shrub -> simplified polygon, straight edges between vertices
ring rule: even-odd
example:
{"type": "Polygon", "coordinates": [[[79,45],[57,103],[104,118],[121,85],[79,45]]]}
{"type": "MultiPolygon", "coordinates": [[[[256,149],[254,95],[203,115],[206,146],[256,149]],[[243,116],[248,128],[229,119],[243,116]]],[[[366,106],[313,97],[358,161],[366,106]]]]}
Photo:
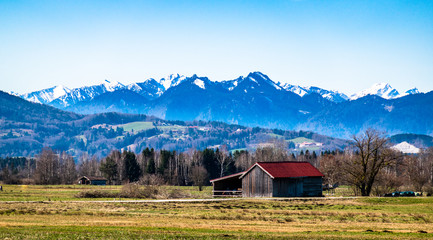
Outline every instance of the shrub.
{"type": "Polygon", "coordinates": [[[35,183],[34,179],[30,178],[25,178],[21,180],[21,184],[26,185],[34,185],[35,183]]]}
{"type": "Polygon", "coordinates": [[[79,192],[79,193],[75,195],[75,197],[80,198],[114,198],[119,197],[119,194],[117,193],[110,192],[104,191],[100,191],[97,190],[93,191],[87,191],[79,192]]]}
{"type": "Polygon", "coordinates": [[[183,191],[179,189],[175,189],[171,190],[167,197],[170,199],[183,198],[192,197],[188,194],[187,194],[183,191]]]}
{"type": "Polygon", "coordinates": [[[423,192],[426,192],[427,196],[433,196],[433,186],[429,184],[428,185],[423,187],[423,192]]]}
{"type": "Polygon", "coordinates": [[[167,198],[171,199],[176,198],[182,198],[191,197],[190,195],[179,189],[175,189],[168,191],[164,188],[160,186],[144,186],[134,183],[129,184],[125,184],[119,193],[104,191],[97,190],[93,191],[83,191],[75,195],[75,197],[80,198],[146,198],[148,199],[167,198]]]}
{"type": "Polygon", "coordinates": [[[156,186],[143,186],[136,184],[127,184],[122,187],[120,194],[120,197],[125,198],[157,198],[157,196],[160,192],[160,187],[156,186]]]}
{"type": "Polygon", "coordinates": [[[145,175],[139,180],[139,184],[144,185],[149,185],[160,186],[164,184],[166,184],[165,183],[164,179],[160,176],[155,174],[147,174],[149,175],[145,175]]]}

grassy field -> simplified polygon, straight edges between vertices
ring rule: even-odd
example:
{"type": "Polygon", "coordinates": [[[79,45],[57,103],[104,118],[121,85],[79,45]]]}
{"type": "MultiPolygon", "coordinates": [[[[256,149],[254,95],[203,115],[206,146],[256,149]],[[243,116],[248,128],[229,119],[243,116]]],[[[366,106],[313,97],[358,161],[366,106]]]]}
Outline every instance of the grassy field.
{"type": "Polygon", "coordinates": [[[304,142],[308,142],[315,143],[315,141],[314,140],[303,137],[299,137],[297,138],[296,138],[288,140],[286,141],[290,141],[296,144],[299,144],[304,142]]]}
{"type": "MultiPolygon", "coordinates": [[[[422,239],[433,238],[433,198],[422,197],[406,198],[333,198],[311,199],[236,199],[232,201],[213,202],[107,202],[75,201],[74,195],[81,190],[93,190],[95,187],[79,186],[5,186],[6,191],[0,192],[0,239],[291,239],[422,239]],[[21,199],[36,200],[33,202],[13,202],[21,199]],[[49,196],[50,200],[44,199],[49,196]]],[[[103,187],[108,191],[119,191],[119,187],[103,187]]],[[[184,188],[185,191],[195,192],[196,188],[184,188]]],[[[211,194],[208,187],[202,195],[211,194]]]]}
{"type": "Polygon", "coordinates": [[[158,126],[158,130],[159,129],[163,131],[182,131],[186,130],[187,127],[183,126],[176,125],[173,125],[169,126],[158,126]]]}
{"type": "Polygon", "coordinates": [[[114,128],[121,127],[127,132],[132,132],[130,131],[138,132],[154,128],[153,123],[151,122],[133,122],[129,123],[120,125],[113,126],[114,128]]]}
{"type": "MultiPolygon", "coordinates": [[[[82,201],[95,200],[94,198],[77,198],[76,195],[81,192],[86,191],[97,191],[120,192],[122,187],[123,186],[100,186],[78,185],[3,185],[3,190],[0,194],[0,202],[11,201],[82,201]]],[[[170,192],[176,190],[181,191],[183,194],[192,198],[209,198],[212,196],[211,187],[204,187],[202,191],[198,191],[198,187],[191,187],[161,186],[160,188],[166,192],[170,192]]],[[[101,198],[96,200],[113,200],[113,198],[101,198]]]]}

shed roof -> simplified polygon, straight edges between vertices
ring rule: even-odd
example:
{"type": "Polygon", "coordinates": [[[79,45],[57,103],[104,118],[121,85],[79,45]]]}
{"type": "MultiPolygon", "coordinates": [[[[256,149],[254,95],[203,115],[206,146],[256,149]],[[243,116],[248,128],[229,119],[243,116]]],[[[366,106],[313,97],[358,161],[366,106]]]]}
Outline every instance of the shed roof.
{"type": "Polygon", "coordinates": [[[238,172],[240,173],[233,174],[226,176],[210,180],[210,182],[213,182],[222,180],[236,177],[238,178],[245,172],[238,172]]]}
{"type": "Polygon", "coordinates": [[[240,178],[242,178],[251,170],[256,166],[260,167],[264,171],[272,178],[285,178],[308,177],[323,177],[324,175],[316,168],[307,162],[299,162],[287,161],[285,162],[258,162],[256,163],[246,171],[244,173],[240,178]]]}
{"type": "Polygon", "coordinates": [[[101,176],[83,176],[78,179],[86,178],[91,181],[108,181],[107,179],[101,176]]]}

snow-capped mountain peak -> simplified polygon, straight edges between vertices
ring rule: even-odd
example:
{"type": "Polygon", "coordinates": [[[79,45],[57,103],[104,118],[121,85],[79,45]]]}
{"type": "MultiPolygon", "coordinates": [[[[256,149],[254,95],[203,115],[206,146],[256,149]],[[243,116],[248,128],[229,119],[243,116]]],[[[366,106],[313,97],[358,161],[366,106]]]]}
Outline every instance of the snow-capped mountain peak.
{"type": "Polygon", "coordinates": [[[409,143],[405,141],[402,142],[392,147],[391,148],[395,150],[399,151],[403,153],[416,154],[420,152],[420,149],[409,143]]]}
{"type": "Polygon", "coordinates": [[[176,86],[178,85],[183,81],[187,78],[186,77],[182,75],[176,74],[172,74],[167,77],[163,78],[162,78],[157,82],[164,86],[165,90],[170,89],[168,88],[176,86]]]}
{"type": "Polygon", "coordinates": [[[51,88],[41,90],[21,95],[21,97],[25,99],[33,102],[46,104],[72,91],[68,88],[62,85],[58,85],[51,88]]]}
{"type": "Polygon", "coordinates": [[[314,93],[316,93],[320,95],[324,98],[336,103],[345,101],[349,99],[344,93],[341,93],[337,91],[331,90],[327,90],[317,87],[311,86],[303,87],[295,85],[292,85],[288,83],[283,83],[285,84],[280,84],[281,87],[287,91],[293,92],[294,93],[302,97],[309,94],[314,93]]]}
{"type": "Polygon", "coordinates": [[[135,92],[139,92],[143,90],[143,88],[136,83],[133,83],[126,86],[127,89],[135,92]]]}
{"type": "Polygon", "coordinates": [[[280,90],[283,88],[269,78],[268,76],[260,72],[253,72],[249,74],[246,79],[247,79],[256,83],[256,84],[260,85],[260,82],[264,82],[268,84],[274,88],[278,90],[280,90]]]}
{"type": "Polygon", "coordinates": [[[52,94],[53,99],[57,98],[64,95],[72,90],[62,85],[57,85],[59,86],[55,86],[52,91],[53,91],[53,96],[52,94]]]}
{"type": "Polygon", "coordinates": [[[415,94],[421,93],[420,92],[417,88],[414,88],[407,90],[404,95],[408,95],[415,94]]]}
{"type": "Polygon", "coordinates": [[[118,89],[123,88],[126,86],[121,83],[116,81],[111,82],[113,81],[105,80],[102,85],[106,88],[107,91],[113,91],[118,89]]]}
{"type": "Polygon", "coordinates": [[[401,96],[400,95],[399,93],[396,89],[392,88],[390,84],[386,83],[378,83],[376,84],[375,84],[371,87],[358,93],[351,96],[350,99],[353,100],[369,95],[376,95],[383,98],[388,99],[393,99],[401,96]]]}

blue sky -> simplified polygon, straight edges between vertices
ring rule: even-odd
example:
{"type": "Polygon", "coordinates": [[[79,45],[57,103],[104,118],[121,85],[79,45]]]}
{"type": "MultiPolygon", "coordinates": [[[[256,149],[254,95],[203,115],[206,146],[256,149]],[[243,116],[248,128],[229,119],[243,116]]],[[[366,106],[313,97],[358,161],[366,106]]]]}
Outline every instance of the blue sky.
{"type": "Polygon", "coordinates": [[[252,71],[262,71],[275,81],[285,82],[305,86],[312,85],[328,89],[335,89],[351,95],[378,82],[387,82],[400,91],[416,87],[423,91],[433,90],[433,1],[325,1],[321,0],[275,1],[107,1],[59,1],[10,1],[0,0],[0,90],[23,93],[62,84],[72,88],[100,83],[105,79],[125,83],[140,82],[150,77],[159,78],[174,73],[189,75],[207,76],[212,80],[229,80],[252,71]]]}

